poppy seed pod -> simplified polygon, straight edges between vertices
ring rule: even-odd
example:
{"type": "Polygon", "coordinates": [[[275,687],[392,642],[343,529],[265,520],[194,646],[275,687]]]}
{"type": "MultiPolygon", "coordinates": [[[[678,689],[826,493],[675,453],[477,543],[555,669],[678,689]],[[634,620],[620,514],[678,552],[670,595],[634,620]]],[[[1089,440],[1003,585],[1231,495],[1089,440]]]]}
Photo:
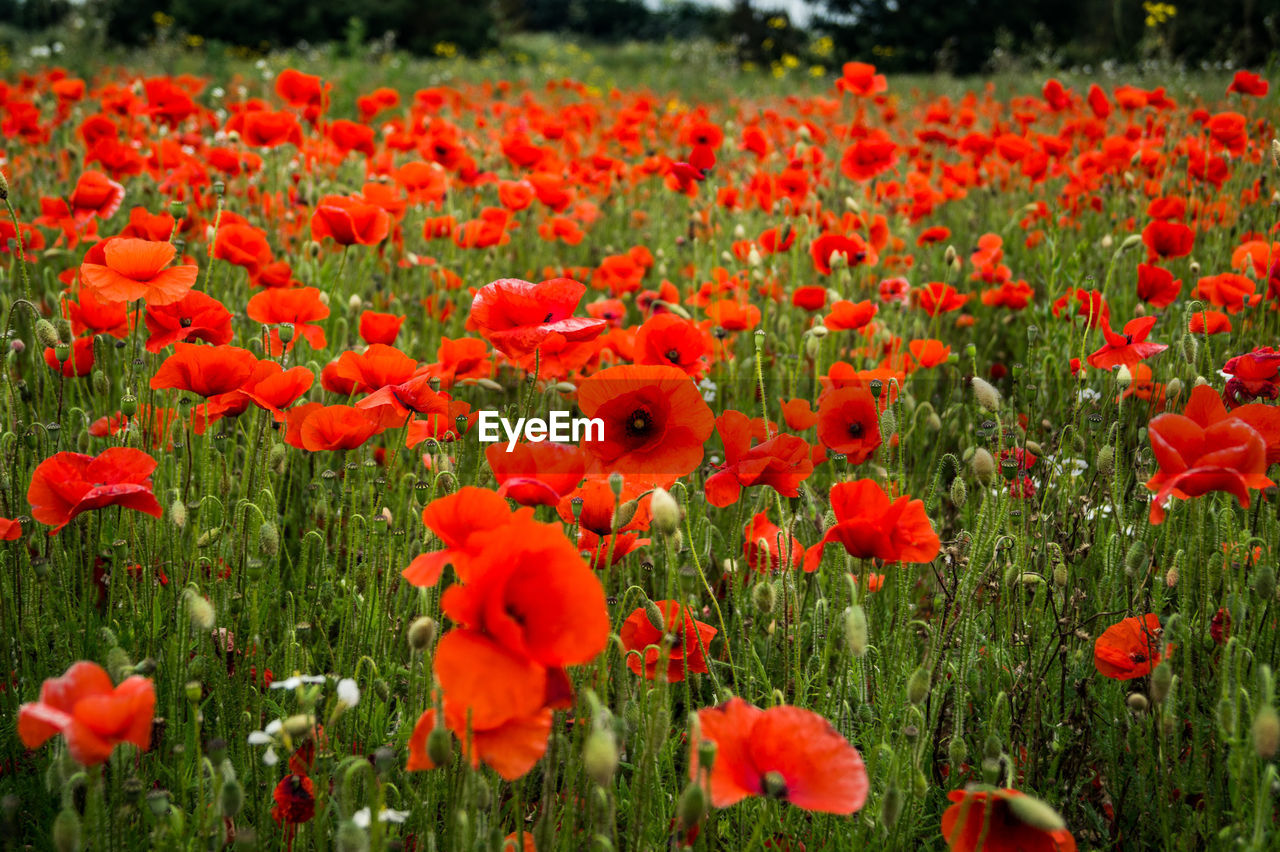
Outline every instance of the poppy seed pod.
{"type": "Polygon", "coordinates": [[[411,623],[407,632],[407,637],[410,648],[415,651],[422,652],[434,642],[437,630],[437,625],[434,619],[428,616],[420,616],[411,623]]]}
{"type": "Polygon", "coordinates": [[[136,414],[138,402],[136,397],[129,391],[121,400],[121,413],[126,417],[131,417],[136,414]]]}
{"type": "Polygon", "coordinates": [[[1265,760],[1271,760],[1280,748],[1280,716],[1274,707],[1269,704],[1264,704],[1255,716],[1252,727],[1252,733],[1255,749],[1259,757],[1265,760]]]}
{"type": "Polygon", "coordinates": [[[975,376],[971,380],[971,385],[975,398],[981,407],[988,411],[993,412],[999,411],[1001,402],[1001,396],[999,392],[994,386],[982,379],[975,376]]]}

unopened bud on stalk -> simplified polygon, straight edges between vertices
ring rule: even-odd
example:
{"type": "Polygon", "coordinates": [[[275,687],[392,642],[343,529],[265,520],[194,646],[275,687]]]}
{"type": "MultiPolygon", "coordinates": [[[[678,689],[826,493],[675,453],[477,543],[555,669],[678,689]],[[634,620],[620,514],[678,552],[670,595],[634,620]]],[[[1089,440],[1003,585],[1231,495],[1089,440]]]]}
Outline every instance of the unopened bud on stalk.
{"type": "Polygon", "coordinates": [[[1126,702],[1127,706],[1136,713],[1145,713],[1149,708],[1149,702],[1146,696],[1139,692],[1135,692],[1128,695],[1126,702]]]}
{"type": "Polygon", "coordinates": [[[185,528],[188,518],[188,513],[186,505],[180,498],[176,498],[171,504],[167,514],[170,521],[179,529],[185,528]]]}
{"type": "MultiPolygon", "coordinates": [[[[1271,141],[1270,149],[1274,167],[1280,169],[1280,139],[1273,138],[1271,141]]],[[[0,175],[0,180],[2,180],[2,175],[0,175]]]]}
{"type": "Polygon", "coordinates": [[[1198,353],[1198,342],[1194,336],[1188,332],[1183,334],[1180,343],[1180,351],[1185,361],[1189,364],[1194,364],[1198,353]]]}
{"type": "Polygon", "coordinates": [[[184,604],[194,632],[206,632],[213,629],[216,619],[216,615],[213,605],[194,589],[188,589],[184,594],[184,604]]]}
{"type": "Polygon", "coordinates": [[[866,615],[862,606],[855,604],[845,610],[845,636],[847,645],[851,654],[856,658],[861,659],[865,657],[869,642],[869,630],[866,615]]]}
{"type": "Polygon", "coordinates": [[[971,380],[971,385],[976,399],[981,407],[991,412],[999,411],[1001,400],[1000,392],[989,383],[982,379],[975,376],[971,380]]]}
{"type": "Polygon", "coordinates": [[[953,766],[958,766],[966,762],[968,755],[967,748],[961,736],[952,736],[948,746],[948,759],[953,766]]]}
{"type": "Polygon", "coordinates": [[[421,652],[428,648],[434,641],[437,631],[437,622],[429,616],[420,616],[411,623],[407,632],[407,637],[410,648],[414,651],[421,652]]]}
{"type": "Polygon", "coordinates": [[[9,186],[6,176],[4,174],[3,170],[0,170],[0,201],[8,200],[9,186]]]}
{"type": "Polygon", "coordinates": [[[428,734],[426,750],[429,760],[437,766],[442,766],[449,762],[452,754],[452,742],[448,731],[443,727],[437,726],[428,734]]]}
{"type": "Polygon", "coordinates": [[[681,794],[677,806],[677,819],[682,830],[686,830],[698,824],[706,812],[706,796],[702,786],[695,782],[690,782],[681,794]]]}
{"type": "Polygon", "coordinates": [[[753,588],[752,595],[753,603],[757,610],[763,614],[767,614],[772,612],[776,604],[776,600],[777,596],[775,587],[772,582],[762,581],[753,588]]]}
{"type": "Polygon", "coordinates": [[[967,487],[963,479],[957,476],[952,482],[949,495],[952,503],[956,508],[962,508],[967,501],[967,487]]]}
{"type": "Polygon", "coordinates": [[[1261,599],[1265,602],[1272,600],[1275,596],[1276,588],[1276,569],[1270,565],[1260,565],[1255,572],[1255,590],[1261,599]]]}
{"type": "Polygon", "coordinates": [[[927,699],[930,690],[931,672],[923,666],[916,669],[909,678],[907,685],[907,696],[910,703],[914,705],[920,705],[927,699]]]}
{"type": "Polygon", "coordinates": [[[1137,578],[1141,574],[1145,573],[1149,557],[1146,543],[1140,539],[1134,541],[1127,550],[1124,563],[1124,569],[1127,576],[1131,579],[1137,578]]]}
{"type": "Polygon", "coordinates": [[[1141,244],[1142,238],[1140,234],[1132,234],[1123,241],[1120,248],[1120,251],[1126,251],[1141,244]]]}
{"type": "Polygon", "coordinates": [[[244,793],[243,788],[235,778],[228,778],[223,783],[221,794],[221,803],[222,815],[228,819],[234,819],[241,809],[244,801],[244,793]]]}
{"type": "Polygon", "coordinates": [[[334,836],[334,852],[368,852],[370,847],[367,832],[351,820],[344,820],[339,826],[334,836]]]}
{"type": "Polygon", "coordinates": [[[978,479],[984,482],[990,481],[996,473],[996,466],[994,458],[991,453],[984,448],[979,447],[974,452],[970,460],[970,465],[973,472],[978,479]]]}
{"type": "Polygon", "coordinates": [[[56,347],[60,342],[58,333],[54,325],[48,319],[40,318],[35,325],[35,335],[38,343],[43,347],[50,348],[56,347]]]}
{"type": "Polygon", "coordinates": [[[1116,380],[1118,385],[1122,390],[1126,390],[1131,386],[1133,379],[1132,373],[1127,366],[1121,365],[1116,374],[1116,380]]]}
{"type": "Polygon", "coordinates": [[[52,832],[54,848],[59,852],[77,852],[81,847],[81,822],[77,813],[72,807],[66,807],[61,810],[55,819],[52,832]]]}
{"type": "Polygon", "coordinates": [[[1178,567],[1175,565],[1166,572],[1165,578],[1166,586],[1171,589],[1176,587],[1180,578],[1180,572],[1178,567]]]}
{"type": "Polygon", "coordinates": [[[664,489],[658,488],[652,493],[650,504],[652,519],[652,528],[665,535],[673,534],[678,530],[682,515],[680,506],[672,495],[664,489]]]}
{"type": "Polygon", "coordinates": [[[958,253],[954,245],[948,245],[945,250],[944,257],[944,261],[945,265],[950,266],[956,262],[958,253]]]}
{"type": "Polygon", "coordinates": [[[279,553],[280,545],[279,529],[273,521],[266,521],[259,527],[259,545],[261,553],[265,556],[272,557],[279,553]]]}
{"type": "Polygon", "coordinates": [[[1255,749],[1259,757],[1265,760],[1271,760],[1280,748],[1280,717],[1275,708],[1268,703],[1260,708],[1253,721],[1252,732],[1255,749]]]}
{"type": "Polygon", "coordinates": [[[1102,447],[1099,451],[1096,458],[1096,467],[1099,474],[1104,477],[1109,477],[1114,470],[1115,453],[1113,445],[1107,444],[1102,447]]]}
{"type": "Polygon", "coordinates": [[[1151,699],[1158,704],[1162,704],[1167,698],[1171,691],[1173,680],[1173,672],[1171,666],[1167,660],[1161,662],[1152,672],[1150,687],[1149,691],[1151,699]]]}
{"type": "Polygon", "coordinates": [[[1005,800],[1013,816],[1020,822],[1030,827],[1046,832],[1060,831],[1066,827],[1062,817],[1048,804],[1033,796],[1024,795],[1009,798],[1005,800]]]}
{"type": "Polygon", "coordinates": [[[900,817],[905,805],[905,794],[896,784],[892,784],[886,791],[881,803],[881,821],[889,830],[894,827],[900,817]]]}
{"type": "Polygon", "coordinates": [[[618,748],[613,732],[607,728],[596,728],[588,735],[583,754],[584,768],[589,778],[603,788],[610,785],[618,765],[618,748]]]}

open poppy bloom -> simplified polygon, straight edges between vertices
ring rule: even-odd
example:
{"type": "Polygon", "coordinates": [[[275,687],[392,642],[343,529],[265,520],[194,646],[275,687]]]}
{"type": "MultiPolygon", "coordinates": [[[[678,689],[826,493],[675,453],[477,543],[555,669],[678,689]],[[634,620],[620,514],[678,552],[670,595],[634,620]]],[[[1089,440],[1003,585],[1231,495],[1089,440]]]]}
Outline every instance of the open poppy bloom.
{"type": "Polygon", "coordinates": [[[313,241],[320,242],[327,237],[342,246],[359,245],[376,245],[388,237],[391,225],[390,215],[382,208],[355,198],[334,195],[322,198],[313,213],[310,224],[313,241]]]}
{"type": "Polygon", "coordinates": [[[708,356],[710,349],[706,333],[697,324],[669,313],[660,313],[652,316],[642,324],[636,334],[635,343],[635,364],[660,364],[678,367],[694,378],[700,378],[709,367],[708,356]]]}
{"type": "Polygon", "coordinates": [[[499,484],[498,494],[525,506],[557,505],[562,497],[577,487],[585,475],[586,461],[580,446],[543,441],[539,442],[519,442],[509,453],[504,443],[491,443],[486,450],[486,458],[499,484]]]}
{"type": "Polygon", "coordinates": [[[464,583],[470,574],[471,559],[478,553],[480,538],[474,547],[470,542],[473,536],[505,525],[518,515],[532,517],[532,509],[526,508],[513,513],[507,501],[492,490],[467,485],[453,494],[438,498],[425,507],[422,517],[424,525],[433,532],[444,546],[442,550],[420,555],[401,573],[407,581],[416,586],[431,586],[438,582],[445,566],[452,565],[464,583]]]}
{"type": "Polygon", "coordinates": [[[718,631],[713,626],[694,620],[685,607],[676,601],[655,601],[655,605],[663,618],[663,624],[660,628],[651,622],[646,607],[639,607],[624,621],[619,635],[626,652],[626,662],[631,671],[650,680],[657,680],[659,661],[666,658],[665,681],[672,683],[683,681],[687,673],[707,673],[706,650],[718,631]]]}
{"type": "Polygon", "coordinates": [[[199,291],[190,291],[180,300],[164,305],[149,305],[145,315],[145,321],[149,336],[146,345],[147,352],[158,353],[168,346],[178,342],[199,340],[218,345],[229,344],[232,339],[231,313],[219,300],[199,291]]]}
{"type": "Polygon", "coordinates": [[[1280,352],[1269,346],[1257,348],[1246,354],[1233,357],[1224,364],[1222,372],[1230,376],[1223,395],[1231,405],[1239,405],[1242,398],[1275,400],[1280,394],[1280,352]]]}
{"type": "Polygon", "coordinates": [[[941,832],[951,852],[1066,852],[1076,852],[1076,843],[1058,815],[1044,803],[1014,789],[971,789],[950,791],[948,798],[954,803],[944,812],[941,822],[941,832]]]}
{"type": "MultiPolygon", "coordinates": [[[[761,795],[783,800],[805,810],[848,815],[864,807],[869,787],[868,777],[860,754],[825,718],[809,710],[785,705],[762,710],[736,697],[719,706],[698,711],[701,740],[715,742],[718,751],[710,773],[710,796],[713,807],[726,808],[749,796],[761,795]]],[[[697,741],[691,747],[690,778],[698,779],[701,771],[697,741]]]]}
{"type": "Polygon", "coordinates": [[[314,817],[315,809],[314,784],[311,778],[304,774],[291,774],[286,776],[278,783],[273,792],[274,805],[271,812],[275,823],[286,826],[293,826],[310,821],[314,817]]]}
{"type": "Polygon", "coordinates": [[[845,455],[850,464],[859,464],[867,460],[882,443],[876,401],[869,388],[860,384],[854,384],[825,391],[819,399],[817,428],[818,440],[830,450],[845,455]]]}
{"type": "Polygon", "coordinates": [[[469,321],[494,347],[512,359],[520,360],[531,355],[553,336],[565,342],[582,342],[594,339],[604,331],[607,324],[605,320],[572,316],[586,290],[584,285],[567,278],[558,278],[536,283],[515,279],[499,279],[480,289],[473,299],[469,321]]]}
{"type": "Polygon", "coordinates": [[[183,299],[195,284],[198,276],[198,267],[187,264],[169,267],[177,252],[171,243],[129,238],[113,238],[104,247],[104,264],[83,263],[80,268],[81,285],[93,291],[96,298],[102,301],[129,302],[144,298],[148,305],[166,305],[183,299]]]}
{"type": "Polygon", "coordinates": [[[841,543],[852,557],[866,559],[874,558],[887,562],[925,563],[934,559],[940,551],[940,540],[926,515],[923,502],[904,495],[893,501],[871,478],[852,482],[841,482],[832,487],[830,498],[836,521],[827,531],[823,539],[806,552],[805,563],[820,562],[823,550],[829,543],[841,543]]]}
{"type": "Polygon", "coordinates": [[[206,346],[189,343],[176,343],[174,354],[167,357],[150,381],[151,389],[173,389],[193,393],[207,398],[237,390],[248,381],[258,363],[258,359],[248,350],[228,345],[206,346]]]}
{"type": "Polygon", "coordinates": [[[32,509],[32,517],[42,523],[54,526],[49,535],[55,534],[81,513],[113,505],[118,505],[157,517],[162,516],[162,508],[155,498],[150,477],[156,466],[155,460],[145,452],[133,448],[113,447],[95,457],[73,452],[60,452],[41,462],[33,473],[27,496],[32,509]]]}
{"type": "Polygon", "coordinates": [[[578,404],[587,418],[604,420],[603,439],[584,442],[584,448],[594,459],[598,468],[648,478],[658,485],[668,484],[695,469],[703,460],[705,442],[714,427],[714,419],[698,388],[686,373],[677,367],[657,365],[626,365],[601,370],[584,380],[578,387],[578,404]]]}
{"type": "Polygon", "coordinates": [[[1158,616],[1150,613],[1142,617],[1129,617],[1110,627],[1099,636],[1095,642],[1094,654],[1095,668],[1106,677],[1118,680],[1129,680],[1147,675],[1162,660],[1159,652],[1161,627],[1158,616]]]}
{"type": "Polygon", "coordinates": [[[1249,489],[1262,489],[1274,484],[1266,475],[1270,445],[1280,452],[1280,424],[1259,404],[1244,406],[1229,415],[1217,392],[1205,385],[1194,388],[1184,414],[1163,413],[1148,422],[1148,435],[1159,470],[1145,483],[1147,488],[1155,492],[1150,509],[1151,524],[1162,524],[1165,514],[1165,505],[1169,498],[1187,499],[1215,491],[1224,491],[1234,496],[1243,508],[1250,505],[1249,489]],[[1259,428],[1269,433],[1265,439],[1259,428]]]}
{"type": "Polygon", "coordinates": [[[1088,356],[1087,361],[1091,366],[1101,369],[1108,369],[1122,365],[1132,366],[1168,348],[1165,344],[1146,341],[1158,318],[1149,316],[1136,318],[1126,323],[1122,332],[1118,333],[1111,330],[1109,322],[1102,324],[1106,342],[1103,347],[1088,356]]]}
{"type": "Polygon", "coordinates": [[[38,702],[21,704],[18,715],[18,733],[24,745],[30,749],[37,748],[59,732],[64,736],[71,757],[84,767],[104,763],[118,744],[128,742],[144,751],[149,749],[156,697],[153,683],[150,679],[137,675],[130,676],[115,687],[104,668],[92,662],[82,661],[72,665],[62,677],[47,679],[42,685],[38,702]]]}
{"type": "Polygon", "coordinates": [[[783,433],[752,447],[751,419],[739,411],[729,410],[714,422],[724,443],[726,461],[719,471],[707,479],[705,486],[707,501],[718,508],[737,502],[743,488],[758,485],[770,486],[783,496],[794,497],[798,495],[798,487],[813,471],[809,445],[801,438],[783,433]]]}

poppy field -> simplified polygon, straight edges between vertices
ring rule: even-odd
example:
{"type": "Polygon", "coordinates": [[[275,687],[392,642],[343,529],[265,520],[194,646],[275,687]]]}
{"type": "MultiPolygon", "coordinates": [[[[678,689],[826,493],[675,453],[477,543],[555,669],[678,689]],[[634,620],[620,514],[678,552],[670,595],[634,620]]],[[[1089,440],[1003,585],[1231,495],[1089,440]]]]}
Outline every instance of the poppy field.
{"type": "Polygon", "coordinates": [[[688,56],[611,80],[577,48],[553,65],[444,58],[407,68],[275,58],[187,67],[34,67],[0,76],[0,294],[5,336],[0,436],[0,848],[75,850],[932,850],[1277,849],[1280,730],[1274,682],[1280,621],[1276,463],[1280,461],[1280,153],[1269,81],[1251,71],[1157,79],[1076,73],[989,82],[887,77],[866,62],[751,75],[688,56]]]}

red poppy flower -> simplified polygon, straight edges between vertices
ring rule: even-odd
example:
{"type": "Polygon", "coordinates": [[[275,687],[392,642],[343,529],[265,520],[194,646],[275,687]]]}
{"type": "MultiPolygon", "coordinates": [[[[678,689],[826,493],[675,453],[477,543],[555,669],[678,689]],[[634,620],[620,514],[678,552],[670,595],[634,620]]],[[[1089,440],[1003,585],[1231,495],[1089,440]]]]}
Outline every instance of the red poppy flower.
{"type": "Polygon", "coordinates": [[[607,536],[614,532],[648,529],[651,517],[648,498],[642,485],[624,478],[620,493],[616,495],[608,476],[595,475],[582,482],[580,486],[564,495],[558,503],[557,510],[562,521],[567,524],[577,523],[580,530],[589,531],[597,536],[607,536]]]}
{"type": "MultiPolygon", "coordinates": [[[[870,784],[861,755],[825,718],[806,709],[784,705],[762,710],[736,697],[716,707],[698,710],[700,740],[716,743],[716,758],[710,771],[710,794],[712,806],[726,808],[749,796],[761,795],[781,799],[805,810],[850,815],[864,806],[870,784]]],[[[699,779],[699,742],[691,743],[690,778],[699,779]]]]}
{"type": "Polygon", "coordinates": [[[299,148],[302,144],[302,130],[295,115],[286,111],[276,111],[264,109],[254,109],[236,113],[227,124],[225,130],[238,132],[246,145],[259,148],[276,148],[285,144],[291,144],[299,148]]]}
{"type": "Polygon", "coordinates": [[[840,165],[842,174],[851,181],[868,181],[894,168],[897,163],[898,146],[884,131],[875,130],[868,135],[858,139],[843,152],[840,165]]]}
{"type": "Polygon", "coordinates": [[[70,196],[69,201],[72,215],[77,225],[82,225],[90,219],[96,217],[105,220],[111,218],[118,210],[124,197],[125,191],[123,186],[97,171],[86,171],[79,178],[70,196]]]}
{"type": "Polygon", "coordinates": [[[1142,233],[1143,244],[1148,248],[1150,260],[1157,257],[1165,259],[1183,257],[1191,253],[1196,235],[1189,227],[1181,223],[1166,221],[1153,221],[1146,226],[1142,233]]]}
{"type": "Polygon", "coordinates": [[[1173,274],[1162,267],[1139,263],[1138,270],[1137,297],[1156,308],[1164,308],[1174,303],[1180,295],[1182,284],[1181,279],[1175,280],[1173,274]]]}
{"type": "Polygon", "coordinates": [[[166,358],[150,381],[151,389],[173,389],[190,392],[207,398],[237,390],[250,378],[259,360],[248,350],[228,345],[216,346],[204,346],[188,343],[176,343],[174,353],[166,358]]]}
{"type": "Polygon", "coordinates": [[[932,339],[914,340],[907,345],[912,356],[920,367],[928,369],[946,362],[950,355],[951,349],[940,341],[932,339]]]}
{"type": "Polygon", "coordinates": [[[312,239],[319,242],[328,237],[343,246],[359,245],[375,245],[385,240],[390,232],[391,220],[387,211],[380,207],[355,198],[333,195],[322,198],[313,213],[310,224],[312,239]]]}
{"type": "Polygon", "coordinates": [[[887,91],[887,78],[882,74],[877,74],[875,66],[869,63],[855,62],[848,62],[843,65],[841,77],[836,80],[835,86],[840,91],[862,96],[868,96],[887,91]]]}
{"type": "Polygon", "coordinates": [[[351,389],[345,392],[369,392],[392,385],[401,385],[413,378],[417,369],[417,362],[396,348],[381,344],[372,344],[362,353],[350,351],[343,353],[333,371],[333,377],[351,382],[351,389]]]}
{"type": "Polygon", "coordinates": [[[1192,292],[1192,298],[1205,300],[1214,305],[1223,308],[1230,314],[1237,314],[1247,306],[1257,305],[1262,295],[1255,293],[1257,283],[1243,275],[1228,272],[1200,278],[1192,292]]]}
{"type": "MultiPolygon", "coordinates": [[[[793,534],[788,542],[782,529],[770,521],[766,512],[759,512],[744,527],[743,557],[748,567],[755,572],[779,571],[785,568],[801,568],[804,551],[798,539],[793,534]]],[[[817,570],[818,562],[804,564],[805,571],[817,570]]]]}
{"type": "Polygon", "coordinates": [[[1068,309],[1072,301],[1077,302],[1075,315],[1087,319],[1086,327],[1092,329],[1100,327],[1109,322],[1109,306],[1100,291],[1096,290],[1087,291],[1082,288],[1068,288],[1067,292],[1053,302],[1052,313],[1054,317],[1065,316],[1069,320],[1073,317],[1068,309]]]}
{"type": "Polygon", "coordinates": [[[1222,372],[1230,376],[1224,392],[1227,401],[1234,406],[1240,404],[1242,398],[1256,399],[1261,398],[1273,400],[1280,396],[1280,353],[1271,347],[1258,347],[1246,354],[1233,357],[1223,366],[1222,372]]]}
{"type": "Polygon", "coordinates": [[[850,464],[859,464],[867,460],[882,443],[876,401],[869,388],[860,383],[830,390],[823,393],[819,400],[817,433],[819,441],[831,451],[845,455],[850,464]]]}
{"type": "Polygon", "coordinates": [[[273,796],[275,803],[272,809],[272,817],[280,825],[291,826],[307,822],[314,818],[315,810],[314,783],[307,775],[291,774],[282,779],[274,789],[273,796]]]}
{"type": "Polygon", "coordinates": [[[725,299],[714,302],[706,307],[705,312],[712,325],[734,332],[748,331],[759,325],[761,318],[761,312],[755,305],[745,304],[736,299],[725,299]]]}
{"type": "Polygon", "coordinates": [[[128,742],[145,751],[149,748],[156,697],[153,682],[144,676],[132,675],[114,687],[108,673],[96,663],[82,661],[74,664],[60,677],[43,681],[38,702],[24,704],[19,708],[17,724],[19,737],[28,749],[36,749],[59,732],[63,735],[72,758],[84,767],[104,763],[118,744],[128,742]]]}
{"type": "Polygon", "coordinates": [[[1236,93],[1261,98],[1267,96],[1269,89],[1269,83],[1258,75],[1249,71],[1242,69],[1236,72],[1231,83],[1227,89],[1227,93],[1236,93]]]}
{"type": "Polygon", "coordinates": [[[678,367],[691,377],[700,378],[709,368],[708,356],[710,349],[706,333],[697,324],[669,313],[660,313],[652,316],[641,325],[636,334],[634,363],[639,364],[658,364],[678,367]]]}
{"type": "Polygon", "coordinates": [[[586,441],[584,446],[600,470],[616,470],[625,474],[650,477],[655,484],[670,483],[695,469],[703,460],[705,442],[714,427],[714,418],[697,387],[685,372],[676,367],[656,365],[627,365],[600,370],[579,384],[578,403],[586,418],[603,420],[603,440],[586,441]]]}
{"type": "Polygon", "coordinates": [[[1230,318],[1223,312],[1216,310],[1202,310],[1194,312],[1188,322],[1188,330],[1193,334],[1202,334],[1213,335],[1230,333],[1233,327],[1230,318]]]}
{"type": "Polygon", "coordinates": [[[816,423],[818,418],[807,399],[797,398],[789,400],[784,400],[781,404],[784,421],[789,429],[796,432],[801,432],[813,427],[816,423]]]}
{"type": "MultiPolygon", "coordinates": [[[[944,812],[941,822],[941,832],[951,852],[1076,852],[1076,843],[1067,828],[1047,828],[1043,823],[1046,806],[1036,804],[1038,818],[1033,826],[1019,815],[1019,800],[1032,800],[1028,796],[1014,789],[986,790],[954,790],[947,797],[954,803],[944,812]]],[[[1053,818],[1057,815],[1047,811],[1053,818]]]]}
{"type": "Polygon", "coordinates": [[[450,413],[448,396],[432,389],[430,375],[416,374],[403,383],[383,386],[368,396],[356,402],[355,407],[377,422],[381,428],[401,428],[415,415],[438,415],[447,417],[450,413]]]}
{"type": "Polygon", "coordinates": [[[828,329],[833,331],[846,330],[857,330],[867,325],[878,312],[878,307],[868,300],[864,300],[856,303],[846,300],[840,300],[833,303],[830,311],[823,320],[823,325],[828,329]]]}
{"type": "Polygon", "coordinates": [[[632,672],[649,680],[657,680],[659,661],[666,659],[664,681],[671,683],[683,681],[687,673],[709,673],[705,653],[718,631],[713,627],[694,619],[683,605],[676,601],[665,600],[653,602],[662,618],[662,626],[655,626],[650,620],[647,607],[639,607],[629,615],[621,627],[620,638],[626,652],[626,664],[632,672]]]}
{"type": "Polygon", "coordinates": [[[253,276],[258,275],[262,269],[271,263],[271,250],[264,233],[259,229],[243,222],[224,222],[219,225],[213,247],[212,257],[226,261],[234,265],[243,267],[253,276]]]}
{"type": "Polygon", "coordinates": [[[892,501],[874,480],[864,479],[853,482],[837,483],[831,490],[831,505],[836,521],[826,532],[822,540],[808,550],[805,557],[806,567],[812,562],[820,561],[823,549],[830,543],[841,543],[852,557],[866,559],[874,558],[887,562],[927,563],[933,560],[940,550],[940,540],[926,515],[923,502],[904,495],[892,501]]]}
{"type": "MultiPolygon", "coordinates": [[[[1237,414],[1228,415],[1220,397],[1212,388],[1202,385],[1193,390],[1184,414],[1161,414],[1148,423],[1148,434],[1159,469],[1146,483],[1147,488],[1156,492],[1151,504],[1150,519],[1152,524],[1163,523],[1166,502],[1171,497],[1186,499],[1214,491],[1225,491],[1234,496],[1242,507],[1247,507],[1250,501],[1248,490],[1266,488],[1274,483],[1266,476],[1268,443],[1259,430],[1237,414]]],[[[1274,438],[1280,445],[1280,434],[1274,438]]]]}
{"type": "Polygon", "coordinates": [[[1140,618],[1131,617],[1109,627],[1095,641],[1094,660],[1097,671],[1106,677],[1118,680],[1129,680],[1148,675],[1161,659],[1159,652],[1161,628],[1158,615],[1148,614],[1140,618]]]}
{"type": "Polygon", "coordinates": [[[517,279],[499,279],[480,289],[473,299],[469,321],[497,349],[513,359],[520,359],[530,355],[553,338],[558,342],[582,342],[592,340],[605,330],[606,324],[604,320],[572,316],[586,290],[584,285],[567,278],[555,278],[537,284],[517,279]]]}
{"type": "Polygon", "coordinates": [[[22,534],[22,526],[19,520],[4,518],[0,518],[0,541],[13,541],[19,539],[22,534]]]}
{"type": "Polygon", "coordinates": [[[472,536],[506,525],[516,516],[532,517],[533,509],[522,509],[513,514],[508,502],[491,490],[466,485],[451,495],[438,498],[424,508],[422,519],[425,526],[433,532],[444,546],[442,550],[418,556],[401,574],[412,584],[419,586],[433,586],[438,581],[446,565],[453,565],[461,580],[465,583],[471,574],[470,561],[479,551],[479,538],[475,547],[470,544],[472,536]]]}
{"type": "Polygon", "coordinates": [[[959,310],[970,299],[970,294],[961,294],[948,284],[941,282],[931,282],[923,287],[916,289],[912,294],[921,308],[932,317],[944,313],[959,310]]]}
{"type": "Polygon", "coordinates": [[[78,299],[74,300],[63,297],[67,316],[71,321],[73,334],[78,336],[90,331],[96,334],[106,334],[122,339],[126,337],[131,327],[128,305],[124,302],[100,300],[90,288],[81,288],[78,299]]]}
{"type": "Polygon", "coordinates": [[[1106,344],[1088,356],[1087,361],[1091,366],[1101,369],[1108,369],[1122,365],[1132,366],[1168,348],[1168,345],[1145,341],[1157,321],[1155,317],[1140,317],[1129,321],[1125,326],[1122,333],[1113,332],[1108,323],[1103,326],[1106,344]]]}
{"type": "Polygon", "coordinates": [[[195,265],[168,266],[177,253],[171,243],[128,238],[114,238],[105,245],[103,264],[83,263],[80,268],[81,285],[94,291],[95,297],[102,301],[131,302],[141,298],[149,305],[164,305],[179,301],[190,291],[197,279],[198,269],[195,265]]]}
{"type": "Polygon", "coordinates": [[[73,340],[68,358],[60,363],[55,348],[46,347],[44,351],[44,360],[51,369],[59,371],[65,378],[82,377],[89,376],[95,366],[94,337],[84,337],[73,340]]]}
{"type": "Polygon", "coordinates": [[[324,98],[331,85],[322,83],[320,76],[306,74],[293,68],[285,68],[277,75],[274,88],[279,97],[292,106],[300,108],[320,108],[323,104],[324,98]]]}
{"type": "Polygon", "coordinates": [[[233,337],[231,322],[231,313],[219,300],[199,291],[191,291],[178,301],[164,305],[149,305],[146,311],[145,320],[149,336],[146,345],[147,352],[157,353],[174,343],[199,340],[219,346],[230,343],[233,337]]]}
{"type": "Polygon", "coordinates": [[[820,236],[810,245],[810,253],[816,270],[823,275],[831,275],[833,270],[832,263],[835,257],[842,257],[846,266],[874,265],[879,261],[876,251],[859,236],[828,233],[820,236]]]}
{"type": "Polygon", "coordinates": [[[783,496],[794,497],[798,495],[798,487],[813,471],[809,445],[802,439],[792,435],[782,434],[753,446],[751,419],[737,411],[729,410],[714,422],[725,446],[725,464],[705,482],[706,499],[711,505],[722,507],[730,505],[738,500],[744,487],[763,485],[771,487],[783,496]]]}
{"type": "Polygon", "coordinates": [[[493,363],[489,356],[489,349],[483,340],[472,338],[463,338],[455,340],[443,337],[437,350],[436,361],[423,367],[427,375],[440,379],[440,388],[445,389],[452,387],[458,380],[487,378],[492,374],[493,363]]]}
{"type": "Polygon", "coordinates": [[[60,452],[41,462],[33,472],[27,498],[32,507],[32,516],[39,522],[54,526],[49,535],[55,534],[80,513],[114,505],[118,505],[157,517],[162,516],[162,510],[154,495],[150,477],[156,466],[155,460],[144,452],[133,448],[113,447],[96,456],[70,452],[60,452]]]}
{"type": "Polygon", "coordinates": [[[345,405],[319,406],[309,412],[301,423],[298,435],[298,444],[301,448],[311,452],[349,450],[360,446],[379,430],[379,425],[357,408],[345,405]]]}
{"type": "Polygon", "coordinates": [[[375,344],[393,345],[405,320],[405,317],[387,313],[381,313],[370,311],[363,311],[360,317],[359,324],[359,334],[366,344],[375,344]]]}
{"type": "Polygon", "coordinates": [[[562,497],[577,487],[585,475],[586,461],[579,446],[542,441],[533,443],[519,442],[509,453],[504,443],[492,443],[486,449],[486,459],[499,485],[498,494],[525,506],[557,505],[562,497]]]}

